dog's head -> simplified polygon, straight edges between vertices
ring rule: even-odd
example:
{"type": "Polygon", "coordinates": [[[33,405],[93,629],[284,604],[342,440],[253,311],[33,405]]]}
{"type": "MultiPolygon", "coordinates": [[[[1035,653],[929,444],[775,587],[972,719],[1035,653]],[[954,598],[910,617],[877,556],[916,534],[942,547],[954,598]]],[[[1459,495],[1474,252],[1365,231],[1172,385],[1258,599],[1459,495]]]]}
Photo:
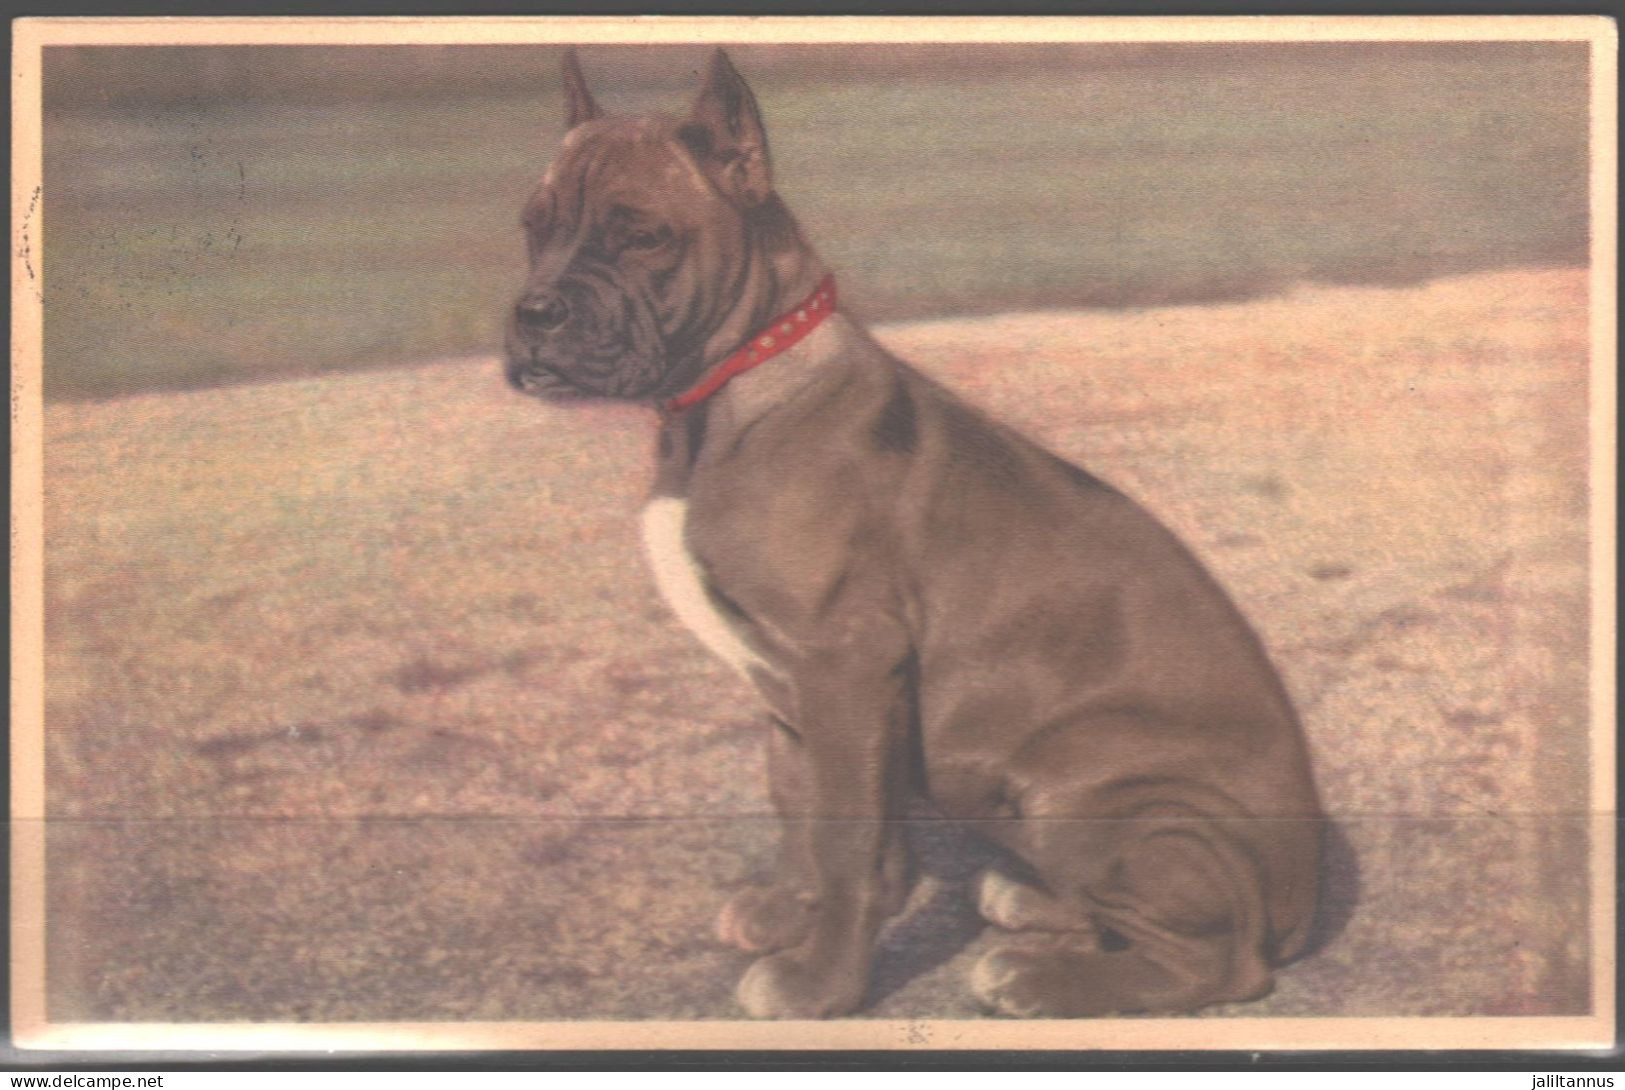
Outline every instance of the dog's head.
{"type": "Polygon", "coordinates": [[[740,311],[742,297],[759,290],[764,277],[763,209],[779,202],[773,197],[766,137],[752,92],[720,49],[712,57],[701,90],[686,117],[604,117],[588,90],[573,52],[566,55],[563,69],[569,128],[557,155],[527,203],[522,217],[529,258],[528,276],[508,322],[506,372],[515,388],[549,399],[592,397],[643,399],[668,395],[690,384],[704,368],[707,347],[740,311]]]}

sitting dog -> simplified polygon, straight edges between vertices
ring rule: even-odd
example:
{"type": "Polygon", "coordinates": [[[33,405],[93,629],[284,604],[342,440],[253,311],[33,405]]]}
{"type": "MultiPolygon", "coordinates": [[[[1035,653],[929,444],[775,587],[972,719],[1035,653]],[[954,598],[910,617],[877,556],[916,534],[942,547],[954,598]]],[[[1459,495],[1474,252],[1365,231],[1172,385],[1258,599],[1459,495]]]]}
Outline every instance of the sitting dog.
{"type": "Polygon", "coordinates": [[[775,881],[734,898],[717,922],[723,939],[759,956],[739,984],[738,1001],[755,1017],[812,1018],[848,1013],[864,1002],[876,930],[902,907],[913,877],[900,819],[913,792],[984,834],[1020,862],[979,879],[978,905],[997,937],[971,973],[976,996],[993,1011],[1027,1017],[1182,1011],[1266,994],[1274,966],[1302,950],[1315,901],[1321,820],[1303,735],[1287,695],[1252,630],[1210,576],[1170,533],[1126,496],[979,413],[894,357],[838,308],[835,283],[773,188],[765,129],[751,90],[720,50],[686,118],[608,118],[598,110],[572,53],[564,61],[569,131],[523,214],[530,270],[508,327],[506,372],[514,387],[545,399],[614,398],[651,403],[659,412],[658,472],[643,524],[655,579],[675,612],[710,649],[754,683],[771,713],[770,791],[785,828],[775,881]]]}

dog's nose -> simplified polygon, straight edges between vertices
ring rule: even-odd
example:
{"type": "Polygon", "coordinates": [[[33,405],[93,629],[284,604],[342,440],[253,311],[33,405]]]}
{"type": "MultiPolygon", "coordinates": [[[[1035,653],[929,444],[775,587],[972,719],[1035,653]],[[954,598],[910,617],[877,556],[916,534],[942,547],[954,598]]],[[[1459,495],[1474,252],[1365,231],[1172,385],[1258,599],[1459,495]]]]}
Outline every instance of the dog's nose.
{"type": "Polygon", "coordinates": [[[526,328],[545,332],[555,330],[564,325],[569,316],[569,306],[562,296],[553,291],[544,294],[526,297],[517,304],[516,310],[518,322],[526,328]]]}

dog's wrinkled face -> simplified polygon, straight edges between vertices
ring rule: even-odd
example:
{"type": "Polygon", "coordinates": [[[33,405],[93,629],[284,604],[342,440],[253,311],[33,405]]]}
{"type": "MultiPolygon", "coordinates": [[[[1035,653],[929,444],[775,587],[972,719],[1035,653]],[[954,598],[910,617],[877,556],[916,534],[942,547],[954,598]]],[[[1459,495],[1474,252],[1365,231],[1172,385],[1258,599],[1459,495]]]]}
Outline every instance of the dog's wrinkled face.
{"type": "Polygon", "coordinates": [[[767,197],[727,184],[742,176],[739,159],[753,155],[765,166],[765,150],[741,149],[727,126],[738,121],[707,108],[712,99],[747,105],[757,126],[754,103],[729,86],[712,87],[719,79],[739,81],[732,69],[713,75],[689,119],[604,119],[585,91],[572,58],[565,63],[571,127],[559,152],[523,211],[530,272],[508,322],[506,372],[515,388],[547,399],[602,398],[641,399],[672,394],[693,381],[703,367],[703,347],[733,306],[752,259],[747,220],[751,207],[767,197]]]}

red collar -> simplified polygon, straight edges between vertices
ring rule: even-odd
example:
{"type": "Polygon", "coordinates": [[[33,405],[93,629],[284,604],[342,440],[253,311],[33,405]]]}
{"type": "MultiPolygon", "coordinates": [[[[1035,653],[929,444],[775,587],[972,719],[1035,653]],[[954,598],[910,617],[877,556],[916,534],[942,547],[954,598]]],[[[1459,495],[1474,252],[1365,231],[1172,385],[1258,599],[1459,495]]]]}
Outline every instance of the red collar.
{"type": "Polygon", "coordinates": [[[720,390],[730,379],[774,357],[797,344],[822,322],[836,308],[836,290],[834,274],[825,276],[810,296],[796,307],[774,319],[747,343],[712,369],[689,389],[665,401],[664,408],[669,412],[678,412],[694,406],[720,390]]]}

